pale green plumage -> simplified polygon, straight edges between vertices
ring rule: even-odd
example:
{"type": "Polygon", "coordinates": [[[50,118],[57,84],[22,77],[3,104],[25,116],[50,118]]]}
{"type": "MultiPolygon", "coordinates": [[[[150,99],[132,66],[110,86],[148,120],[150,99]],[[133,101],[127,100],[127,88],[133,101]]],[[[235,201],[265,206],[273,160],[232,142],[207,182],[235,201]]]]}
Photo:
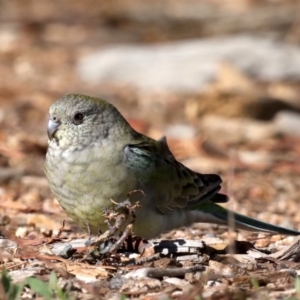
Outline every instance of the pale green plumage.
{"type": "MultiPolygon", "coordinates": [[[[144,191],[145,197],[141,199],[141,208],[137,210],[137,216],[133,229],[135,234],[144,238],[156,237],[161,233],[176,228],[190,225],[194,222],[205,222],[221,224],[228,224],[228,211],[215,203],[222,203],[228,200],[226,196],[218,193],[220,189],[221,179],[217,174],[200,174],[189,169],[177,161],[169,149],[165,138],[157,141],[134,131],[114,106],[100,99],[74,94],[62,98],[51,106],[48,126],[49,146],[46,158],[45,169],[50,186],[58,200],[69,216],[79,223],[81,227],[96,234],[107,229],[102,213],[104,209],[112,205],[111,199],[117,202],[123,202],[131,190],[140,189],[144,191]]],[[[275,226],[237,214],[233,214],[237,228],[271,232],[298,236],[299,232],[275,226]]]]}

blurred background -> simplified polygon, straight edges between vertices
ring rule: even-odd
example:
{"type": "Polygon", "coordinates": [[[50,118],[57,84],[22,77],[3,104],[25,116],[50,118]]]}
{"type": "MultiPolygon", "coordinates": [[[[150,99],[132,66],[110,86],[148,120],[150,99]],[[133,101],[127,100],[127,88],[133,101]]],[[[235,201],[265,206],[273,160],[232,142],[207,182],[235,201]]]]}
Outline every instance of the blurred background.
{"type": "Polygon", "coordinates": [[[223,176],[224,190],[232,196],[230,208],[275,224],[300,229],[300,216],[297,212],[299,202],[300,142],[300,94],[300,1],[292,0],[184,0],[125,0],[113,1],[79,0],[25,1],[0,1],[0,212],[2,216],[11,220],[7,228],[18,232],[18,236],[26,236],[31,228],[47,231],[58,229],[65,216],[50,192],[42,169],[47,146],[46,126],[49,106],[56,100],[69,93],[81,93],[100,97],[114,104],[137,130],[157,139],[167,134],[170,146],[176,157],[192,169],[202,172],[217,172],[223,176]]]}

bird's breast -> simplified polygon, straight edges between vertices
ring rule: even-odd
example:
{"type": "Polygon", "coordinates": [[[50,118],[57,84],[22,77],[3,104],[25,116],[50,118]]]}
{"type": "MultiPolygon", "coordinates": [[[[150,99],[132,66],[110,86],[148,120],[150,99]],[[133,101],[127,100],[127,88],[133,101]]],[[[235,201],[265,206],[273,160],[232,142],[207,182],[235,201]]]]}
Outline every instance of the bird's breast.
{"type": "Polygon", "coordinates": [[[76,220],[83,226],[82,222],[86,222],[92,227],[101,226],[103,222],[102,212],[106,208],[112,206],[112,201],[119,202],[126,200],[128,193],[136,188],[137,184],[137,180],[133,175],[129,173],[122,160],[122,155],[115,155],[114,151],[107,152],[107,149],[93,148],[75,152],[65,150],[60,152],[56,149],[49,148],[47,153],[45,166],[46,174],[48,178],[51,189],[62,206],[71,217],[76,220]]]}

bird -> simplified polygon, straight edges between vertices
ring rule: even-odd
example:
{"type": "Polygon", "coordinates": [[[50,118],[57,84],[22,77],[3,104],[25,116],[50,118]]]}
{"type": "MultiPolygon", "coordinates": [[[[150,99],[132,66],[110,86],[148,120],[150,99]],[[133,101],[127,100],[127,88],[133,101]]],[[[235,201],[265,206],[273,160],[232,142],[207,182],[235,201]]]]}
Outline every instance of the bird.
{"type": "Polygon", "coordinates": [[[47,129],[48,137],[48,146],[45,163],[45,173],[51,189],[58,201],[69,217],[79,224],[82,229],[96,235],[107,230],[107,224],[103,215],[103,211],[113,206],[113,203],[122,203],[131,191],[138,190],[142,191],[144,196],[139,200],[139,206],[135,212],[135,219],[132,226],[133,234],[141,238],[147,239],[156,238],[161,234],[182,227],[187,227],[197,222],[227,225],[232,218],[235,228],[239,229],[294,236],[299,235],[299,231],[270,224],[226,209],[222,204],[228,202],[229,197],[220,192],[222,180],[218,174],[204,174],[191,170],[176,159],[170,150],[165,137],[155,140],[134,130],[114,105],[101,99],[81,94],[69,94],[54,102],[49,109],[49,117],[47,129]]]}

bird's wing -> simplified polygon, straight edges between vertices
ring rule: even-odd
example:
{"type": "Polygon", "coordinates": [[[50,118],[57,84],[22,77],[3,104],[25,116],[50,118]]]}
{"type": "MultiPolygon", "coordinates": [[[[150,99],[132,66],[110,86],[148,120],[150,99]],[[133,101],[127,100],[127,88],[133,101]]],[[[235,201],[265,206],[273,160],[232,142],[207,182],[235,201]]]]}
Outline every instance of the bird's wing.
{"type": "Polygon", "coordinates": [[[226,225],[230,224],[230,219],[232,219],[236,229],[240,229],[252,231],[259,231],[272,233],[276,233],[284,235],[290,235],[295,236],[300,235],[300,232],[295,230],[289,229],[264,222],[258,220],[226,209],[225,208],[210,201],[203,201],[197,205],[199,206],[193,208],[198,210],[197,213],[198,213],[196,222],[217,223],[226,225]]]}
{"type": "Polygon", "coordinates": [[[227,198],[225,195],[217,194],[220,189],[221,179],[218,175],[211,174],[205,175],[192,171],[177,161],[167,146],[166,139],[163,138],[157,141],[151,140],[145,140],[132,144],[126,146],[124,150],[124,160],[127,167],[137,178],[139,182],[146,192],[151,194],[159,211],[163,213],[171,213],[174,208],[187,208],[190,206],[194,206],[203,200],[211,199],[216,202],[226,202],[227,198]]]}
{"type": "Polygon", "coordinates": [[[142,187],[145,187],[145,192],[151,194],[155,200],[155,205],[160,212],[166,214],[170,213],[176,208],[182,208],[195,210],[195,222],[200,222],[221,224],[228,225],[230,218],[232,218],[237,229],[275,233],[286,235],[300,235],[300,232],[266,223],[228,210],[215,203],[227,202],[227,196],[218,193],[222,181],[218,175],[210,174],[202,174],[192,171],[184,166],[176,160],[168,148],[165,139],[155,142],[151,141],[145,141],[134,144],[128,145],[125,149],[124,153],[126,166],[138,179],[142,187]]]}

